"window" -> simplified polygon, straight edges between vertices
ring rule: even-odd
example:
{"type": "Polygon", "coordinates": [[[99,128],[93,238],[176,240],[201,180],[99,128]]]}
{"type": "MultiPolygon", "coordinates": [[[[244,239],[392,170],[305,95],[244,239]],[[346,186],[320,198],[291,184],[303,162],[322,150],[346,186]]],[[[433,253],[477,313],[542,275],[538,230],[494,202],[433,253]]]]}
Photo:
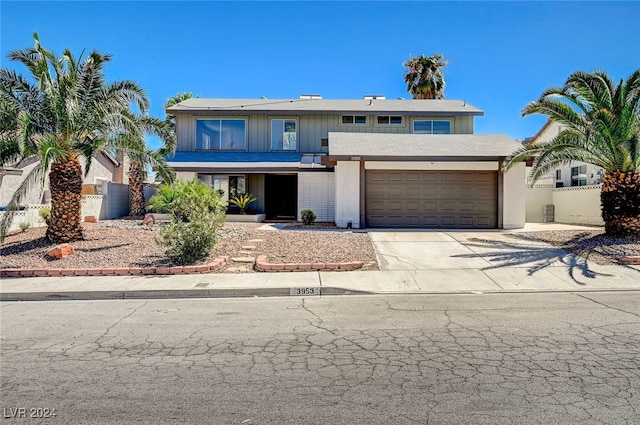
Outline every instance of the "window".
{"type": "Polygon", "coordinates": [[[390,124],[395,125],[402,124],[402,117],[400,116],[378,116],[377,119],[377,123],[379,124],[383,124],[387,125],[390,124]]]}
{"type": "Polygon", "coordinates": [[[296,150],[296,132],[297,124],[296,120],[290,119],[271,119],[271,150],[296,150]]]}
{"type": "Polygon", "coordinates": [[[415,120],[413,123],[413,133],[420,134],[451,134],[451,121],[419,120],[415,120]]]}
{"type": "Polygon", "coordinates": [[[366,116],[365,116],[344,115],[341,117],[342,123],[343,124],[366,124],[366,116]]]}
{"type": "Polygon", "coordinates": [[[562,180],[562,176],[561,169],[556,169],[555,175],[555,179],[558,180],[562,180]]]}
{"type": "Polygon", "coordinates": [[[246,193],[245,176],[229,176],[229,197],[232,197],[240,193],[246,193]]]}
{"type": "Polygon", "coordinates": [[[246,150],[246,121],[242,119],[198,119],[196,122],[196,149],[201,150],[246,150]]]}
{"type": "Polygon", "coordinates": [[[587,182],[586,177],[586,165],[580,166],[571,168],[571,186],[586,186],[587,182]]]}

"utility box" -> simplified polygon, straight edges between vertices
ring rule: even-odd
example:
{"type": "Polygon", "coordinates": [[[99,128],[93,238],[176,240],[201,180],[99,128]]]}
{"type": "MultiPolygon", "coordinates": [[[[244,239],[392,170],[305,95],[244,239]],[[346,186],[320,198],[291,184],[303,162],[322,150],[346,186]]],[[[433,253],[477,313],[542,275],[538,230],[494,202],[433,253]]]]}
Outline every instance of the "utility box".
{"type": "Polygon", "coordinates": [[[552,204],[550,205],[546,205],[544,206],[543,219],[545,223],[548,222],[554,222],[554,218],[555,214],[554,205],[552,204]]]}

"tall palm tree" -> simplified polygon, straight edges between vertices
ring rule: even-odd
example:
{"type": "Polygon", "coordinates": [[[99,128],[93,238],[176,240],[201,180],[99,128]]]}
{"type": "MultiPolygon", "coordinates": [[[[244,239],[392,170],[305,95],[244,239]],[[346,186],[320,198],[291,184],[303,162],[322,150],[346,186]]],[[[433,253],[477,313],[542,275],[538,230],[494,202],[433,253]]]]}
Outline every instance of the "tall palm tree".
{"type": "MultiPolygon", "coordinates": [[[[184,92],[173,96],[166,101],[164,106],[165,110],[185,100],[190,99],[194,97],[192,93],[188,92],[184,92]]],[[[175,132],[176,125],[175,120],[175,116],[167,112],[166,115],[166,120],[169,124],[173,131],[175,132]]],[[[194,96],[197,98],[198,96],[194,96]]]]}
{"type": "Polygon", "coordinates": [[[531,185],[543,175],[560,165],[576,161],[580,161],[595,165],[604,169],[601,197],[602,216],[607,234],[619,236],[640,235],[640,68],[617,84],[604,72],[600,71],[589,73],[579,71],[571,74],[562,87],[553,87],[544,91],[539,99],[532,102],[523,109],[522,116],[536,113],[545,115],[563,125],[564,129],[554,138],[546,142],[531,144],[522,147],[504,161],[506,169],[529,157],[535,157],[531,178],[531,185]]]}
{"type": "Polygon", "coordinates": [[[404,75],[404,80],[407,85],[407,91],[411,94],[414,99],[444,99],[445,80],[442,71],[447,66],[447,61],[440,53],[429,56],[421,55],[417,57],[410,56],[409,60],[405,61],[402,65],[406,67],[404,75]]]}
{"type": "Polygon", "coordinates": [[[155,170],[164,183],[171,184],[175,179],[175,172],[166,164],[165,153],[174,151],[176,142],[175,133],[169,122],[152,117],[141,116],[137,117],[138,135],[123,134],[119,135],[126,141],[125,146],[131,143],[137,143],[143,149],[142,153],[131,153],[127,156],[130,158],[128,176],[130,191],[130,216],[142,215],[146,212],[144,198],[144,180],[146,176],[146,167],[155,165],[155,170]],[[162,142],[162,146],[155,150],[147,148],[143,136],[147,134],[156,135],[162,142]]]}
{"type": "Polygon", "coordinates": [[[107,84],[104,74],[104,67],[111,59],[110,55],[94,51],[85,58],[81,55],[77,59],[67,48],[60,57],[41,45],[38,35],[34,33],[35,47],[22,50],[13,50],[8,55],[9,59],[21,63],[29,72],[29,78],[7,68],[0,69],[0,99],[7,104],[15,123],[15,131],[9,132],[10,143],[19,150],[13,154],[13,159],[24,160],[36,157],[39,163],[26,177],[13,196],[7,207],[8,212],[0,222],[0,240],[3,239],[12,218],[12,212],[23,198],[29,188],[39,183],[43,185],[48,174],[51,194],[51,222],[45,235],[52,243],[83,239],[81,221],[81,194],[83,170],[79,158],[85,158],[85,175],[89,170],[93,156],[100,152],[111,152],[116,149],[138,153],[148,159],[138,144],[127,142],[113,135],[122,132],[135,135],[139,132],[131,107],[135,106],[144,115],[148,107],[148,100],[142,89],[135,83],[127,80],[107,84]]]}

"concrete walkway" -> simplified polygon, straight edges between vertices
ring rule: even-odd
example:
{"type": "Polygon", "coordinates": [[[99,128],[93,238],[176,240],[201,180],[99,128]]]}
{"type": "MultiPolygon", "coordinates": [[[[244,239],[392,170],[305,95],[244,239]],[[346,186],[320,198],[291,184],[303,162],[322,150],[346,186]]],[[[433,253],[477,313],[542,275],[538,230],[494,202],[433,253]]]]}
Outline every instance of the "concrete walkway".
{"type": "MultiPolygon", "coordinates": [[[[524,238],[519,231],[370,231],[381,271],[220,274],[216,273],[191,275],[147,276],[59,277],[4,279],[0,284],[0,300],[107,299],[144,298],[215,297],[364,294],[457,293],[640,290],[640,266],[600,266],[545,243],[524,238]]],[[[523,231],[542,230],[561,230],[562,226],[546,224],[526,227],[523,231]]]]}

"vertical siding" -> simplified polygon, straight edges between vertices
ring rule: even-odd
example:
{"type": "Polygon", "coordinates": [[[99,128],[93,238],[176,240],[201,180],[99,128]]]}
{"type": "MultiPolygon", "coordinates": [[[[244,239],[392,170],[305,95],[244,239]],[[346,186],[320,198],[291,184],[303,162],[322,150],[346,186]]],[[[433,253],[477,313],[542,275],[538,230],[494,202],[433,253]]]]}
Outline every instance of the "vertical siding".
{"type": "MultiPolygon", "coordinates": [[[[452,133],[463,134],[473,134],[473,117],[457,116],[453,117],[426,117],[404,116],[402,125],[377,125],[377,115],[367,115],[367,125],[341,125],[341,115],[303,115],[297,116],[287,115],[282,118],[295,118],[298,122],[298,152],[305,153],[325,153],[329,150],[321,145],[321,139],[327,138],[329,132],[391,133],[395,134],[404,133],[412,133],[412,123],[414,119],[431,120],[452,120],[452,133]]],[[[251,152],[270,152],[270,130],[271,120],[278,116],[262,115],[253,115],[242,117],[247,119],[247,150],[251,152]]],[[[195,151],[195,119],[201,117],[190,114],[177,115],[178,141],[178,151],[195,151]]]]}
{"type": "Polygon", "coordinates": [[[184,115],[180,114],[176,116],[177,140],[177,151],[191,151],[195,150],[195,127],[194,116],[190,114],[186,114],[184,115]]]}
{"type": "Polygon", "coordinates": [[[298,217],[301,217],[301,210],[310,209],[317,215],[317,221],[330,222],[335,222],[335,190],[334,173],[328,172],[302,172],[298,174],[298,217]]]}
{"type": "Polygon", "coordinates": [[[264,174],[248,174],[247,177],[247,191],[257,197],[257,201],[252,202],[251,207],[255,208],[258,212],[263,213],[264,211],[265,189],[265,178],[264,174]]]}

